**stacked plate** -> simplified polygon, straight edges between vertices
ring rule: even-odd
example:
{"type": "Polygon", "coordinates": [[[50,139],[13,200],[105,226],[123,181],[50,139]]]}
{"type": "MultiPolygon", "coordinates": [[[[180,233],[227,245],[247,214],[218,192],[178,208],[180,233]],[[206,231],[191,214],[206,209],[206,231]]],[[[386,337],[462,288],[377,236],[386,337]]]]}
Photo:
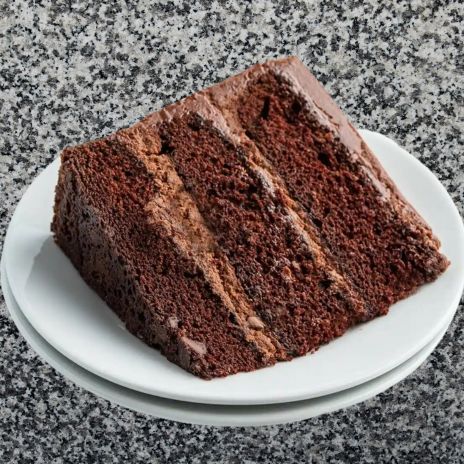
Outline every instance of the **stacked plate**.
{"type": "Polygon", "coordinates": [[[451,261],[451,267],[434,283],[423,287],[414,295],[392,307],[388,315],[352,329],[345,335],[323,347],[314,354],[258,371],[210,381],[201,380],[185,372],[130,334],[116,316],[81,279],[68,260],[53,242],[50,232],[54,192],[59,164],[57,159],[31,185],[20,202],[10,223],[2,257],[2,286],[8,308],[19,330],[37,353],[65,376],[89,391],[128,408],[156,416],[191,423],[236,426],[274,424],[304,419],[352,405],[384,391],[415,370],[433,350],[442,338],[456,310],[464,285],[464,228],[457,210],[445,189],[427,168],[389,139],[377,133],[361,131],[364,138],[406,197],[432,227],[442,242],[442,250],[451,261]]]}

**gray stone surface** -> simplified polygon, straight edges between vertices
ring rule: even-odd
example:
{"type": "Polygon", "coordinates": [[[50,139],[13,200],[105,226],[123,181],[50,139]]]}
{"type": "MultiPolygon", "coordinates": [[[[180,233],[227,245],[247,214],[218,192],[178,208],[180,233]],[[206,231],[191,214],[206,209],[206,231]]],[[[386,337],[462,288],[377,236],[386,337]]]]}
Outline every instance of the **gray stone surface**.
{"type": "MultiPolygon", "coordinates": [[[[84,2],[0,0],[0,240],[18,201],[32,179],[66,146],[104,135],[164,105],[266,58],[296,53],[308,65],[358,126],[375,130],[392,137],[422,161],[439,177],[463,212],[464,202],[463,62],[464,9],[462,1],[380,1],[240,2],[84,2]]],[[[192,426],[157,419],[125,410],[78,388],[37,358],[17,331],[0,299],[0,462],[43,463],[143,462],[148,463],[268,463],[383,462],[464,463],[463,314],[460,310],[442,342],[421,369],[385,393],[349,409],[291,425],[244,429],[234,429],[192,426]]]]}

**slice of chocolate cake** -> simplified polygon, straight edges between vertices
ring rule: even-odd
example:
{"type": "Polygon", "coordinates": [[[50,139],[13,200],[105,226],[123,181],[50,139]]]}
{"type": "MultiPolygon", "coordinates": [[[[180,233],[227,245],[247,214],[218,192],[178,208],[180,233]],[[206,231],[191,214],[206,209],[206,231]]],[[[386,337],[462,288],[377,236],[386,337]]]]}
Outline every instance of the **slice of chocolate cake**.
{"type": "Polygon", "coordinates": [[[403,198],[361,138],[313,76],[295,57],[254,66],[241,74],[168,107],[104,139],[63,150],[52,228],[57,242],[87,282],[125,322],[128,329],[181,367],[205,379],[253,370],[314,351],[355,324],[386,313],[390,305],[414,292],[420,285],[432,281],[447,268],[448,262],[439,252],[439,243],[423,220],[403,198]]]}

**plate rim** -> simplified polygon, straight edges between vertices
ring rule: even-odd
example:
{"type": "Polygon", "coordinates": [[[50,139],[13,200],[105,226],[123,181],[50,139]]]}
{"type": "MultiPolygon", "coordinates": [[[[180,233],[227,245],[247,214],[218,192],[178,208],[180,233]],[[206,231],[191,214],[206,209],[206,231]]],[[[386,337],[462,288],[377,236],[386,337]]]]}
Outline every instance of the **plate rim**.
{"type": "MultiPolygon", "coordinates": [[[[120,385],[146,393],[176,400],[213,404],[227,404],[244,405],[267,404],[296,401],[334,393],[358,385],[376,377],[394,368],[409,358],[426,345],[436,334],[436,328],[429,330],[427,337],[423,337],[422,341],[401,356],[397,358],[396,362],[387,364],[387,368],[383,367],[372,372],[371,375],[358,377],[357,380],[340,385],[333,386],[315,394],[308,395],[305,391],[299,391],[290,395],[285,395],[269,397],[253,397],[232,399],[224,393],[214,396],[210,394],[198,396],[198,392],[190,395],[168,391],[169,387],[160,388],[157,384],[148,389],[133,383],[127,382],[112,374],[104,373],[71,355],[63,347],[55,345],[37,326],[28,316],[28,320],[38,333],[61,353],[85,369],[120,385]]],[[[365,130],[360,130],[363,137],[369,146],[369,137],[378,138],[387,143],[392,144],[406,156],[441,189],[446,196],[447,200],[452,207],[453,213],[460,221],[460,232],[464,238],[464,229],[456,206],[444,187],[429,169],[413,156],[391,139],[381,134],[365,130]]],[[[3,253],[5,260],[5,268],[8,269],[9,258],[9,239],[11,230],[15,223],[15,215],[29,188],[28,188],[18,204],[9,225],[5,239],[3,253]]],[[[11,282],[11,289],[21,308],[27,307],[27,299],[23,293],[16,288],[15,282],[11,282]]],[[[452,306],[452,316],[455,313],[464,287],[464,277],[461,283],[460,292],[456,293],[452,306]]],[[[48,169],[53,165],[53,163],[40,173],[33,183],[48,169]]]]}

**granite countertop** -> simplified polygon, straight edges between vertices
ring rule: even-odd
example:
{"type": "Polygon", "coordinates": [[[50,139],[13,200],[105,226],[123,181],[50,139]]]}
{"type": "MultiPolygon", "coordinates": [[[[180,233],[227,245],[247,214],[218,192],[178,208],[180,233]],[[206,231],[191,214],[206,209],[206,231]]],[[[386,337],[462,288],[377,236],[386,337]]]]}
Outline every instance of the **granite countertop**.
{"type": "MultiPolygon", "coordinates": [[[[298,55],[324,84],[357,126],[379,131],[395,139],[436,173],[463,212],[464,204],[464,46],[464,9],[461,1],[410,1],[384,2],[372,0],[289,2],[180,2],[174,1],[76,2],[20,0],[0,3],[0,233],[2,242],[11,213],[30,182],[66,145],[105,135],[170,102],[265,59],[290,54],[298,55]]],[[[33,353],[12,322],[0,297],[0,462],[28,463],[105,463],[109,462],[174,463],[270,463],[381,462],[456,463],[464,461],[464,314],[459,311],[442,342],[420,369],[399,384],[371,400],[345,410],[290,425],[235,429],[185,425],[138,414],[105,401],[70,383],[33,353]]]]}

